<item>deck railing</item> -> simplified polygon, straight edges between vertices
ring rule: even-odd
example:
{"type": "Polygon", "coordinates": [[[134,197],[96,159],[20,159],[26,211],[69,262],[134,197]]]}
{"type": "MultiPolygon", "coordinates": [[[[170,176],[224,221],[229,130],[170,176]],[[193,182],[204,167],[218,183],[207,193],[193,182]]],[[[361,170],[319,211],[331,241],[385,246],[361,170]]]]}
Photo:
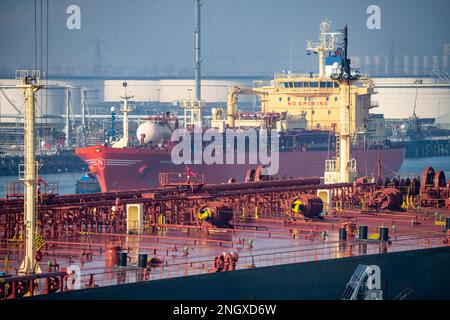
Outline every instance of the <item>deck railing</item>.
{"type": "MultiPolygon", "coordinates": [[[[259,253],[257,249],[240,255],[236,266],[236,270],[248,269],[298,263],[311,262],[330,259],[337,259],[347,257],[368,255],[434,248],[448,246],[450,237],[442,234],[431,234],[422,236],[412,235],[408,236],[402,235],[401,240],[394,237],[388,243],[376,240],[364,240],[350,239],[346,241],[332,241],[314,244],[307,248],[294,248],[281,251],[275,248],[259,253]]],[[[190,276],[210,273],[213,265],[214,257],[201,257],[191,261],[186,257],[179,257],[184,261],[176,262],[163,262],[160,266],[149,267],[149,272],[145,273],[144,269],[136,266],[116,267],[109,267],[87,268],[82,270],[82,274],[78,278],[79,282],[78,289],[83,289],[113,285],[159,280],[171,278],[190,276]]],[[[63,291],[78,290],[67,284],[72,280],[66,276],[63,291]]],[[[32,295],[45,294],[45,289],[35,290],[32,295]]],[[[3,278],[3,284],[8,282],[8,278],[3,278]]]]}

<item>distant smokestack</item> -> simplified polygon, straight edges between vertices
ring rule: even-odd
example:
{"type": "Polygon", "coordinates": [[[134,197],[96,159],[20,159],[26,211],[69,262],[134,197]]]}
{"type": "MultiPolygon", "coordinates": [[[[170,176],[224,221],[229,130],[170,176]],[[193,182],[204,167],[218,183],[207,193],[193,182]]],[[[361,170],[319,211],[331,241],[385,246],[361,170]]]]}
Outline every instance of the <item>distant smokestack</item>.
{"type": "Polygon", "coordinates": [[[422,57],[423,63],[423,74],[429,74],[431,72],[430,67],[430,61],[429,56],[424,56],[422,57]]]}
{"type": "Polygon", "coordinates": [[[440,65],[439,57],[437,56],[432,56],[432,70],[437,71],[441,70],[440,65]]]}
{"type": "Polygon", "coordinates": [[[384,57],[384,74],[386,75],[390,75],[391,73],[391,65],[390,60],[388,56],[384,56],[383,59],[384,57]]]}
{"type": "Polygon", "coordinates": [[[401,74],[401,62],[402,62],[400,57],[399,56],[395,56],[394,61],[394,74],[398,76],[399,75],[401,74]]]}
{"type": "Polygon", "coordinates": [[[376,75],[380,75],[381,73],[381,67],[380,69],[381,63],[381,57],[379,56],[374,56],[374,74],[376,75]]]}
{"type": "Polygon", "coordinates": [[[410,57],[408,56],[403,56],[403,74],[406,75],[410,75],[410,57]]]}
{"type": "Polygon", "coordinates": [[[364,59],[364,68],[366,73],[371,74],[373,73],[371,67],[371,57],[369,56],[365,56],[364,59]]]}
{"type": "Polygon", "coordinates": [[[359,56],[355,56],[350,58],[352,62],[353,68],[360,69],[361,69],[361,60],[359,56]]]}
{"type": "Polygon", "coordinates": [[[442,55],[442,69],[445,71],[449,71],[449,61],[448,57],[449,57],[448,55],[444,55],[443,57],[442,55]]]}
{"type": "Polygon", "coordinates": [[[413,56],[413,75],[417,76],[418,75],[420,74],[420,60],[418,56],[413,56]]]}

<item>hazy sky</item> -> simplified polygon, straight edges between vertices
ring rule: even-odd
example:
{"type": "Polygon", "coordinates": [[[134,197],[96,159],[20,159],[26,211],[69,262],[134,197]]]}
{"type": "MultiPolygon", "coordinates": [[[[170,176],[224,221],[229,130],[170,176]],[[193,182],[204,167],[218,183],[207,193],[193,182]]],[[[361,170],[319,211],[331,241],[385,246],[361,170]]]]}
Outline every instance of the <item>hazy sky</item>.
{"type": "MultiPolygon", "coordinates": [[[[294,71],[316,70],[316,56],[305,56],[306,40],[317,40],[319,22],[325,17],[333,21],[332,29],[337,29],[348,23],[350,30],[350,54],[354,56],[377,55],[389,55],[393,44],[397,55],[443,55],[443,43],[450,43],[450,0],[342,0],[338,1],[268,0],[203,0],[202,17],[202,50],[204,62],[203,72],[216,74],[245,72],[256,73],[269,73],[289,68],[291,52],[294,71]],[[366,9],[371,3],[381,7],[381,30],[369,30],[366,25],[367,16],[366,9]]],[[[102,64],[108,66],[123,67],[128,70],[145,68],[161,72],[176,70],[192,70],[194,0],[49,0],[49,69],[51,73],[57,67],[88,67],[94,64],[94,39],[101,39],[102,64]],[[66,26],[66,7],[76,3],[81,9],[81,30],[68,30],[66,26]]],[[[34,66],[34,0],[0,0],[0,33],[2,41],[0,48],[0,69],[14,69],[34,66]]],[[[47,0],[36,0],[38,12],[42,1],[45,13],[47,0]]],[[[44,16],[44,34],[46,20],[44,16]]],[[[44,63],[46,58],[44,45],[44,63]]]]}

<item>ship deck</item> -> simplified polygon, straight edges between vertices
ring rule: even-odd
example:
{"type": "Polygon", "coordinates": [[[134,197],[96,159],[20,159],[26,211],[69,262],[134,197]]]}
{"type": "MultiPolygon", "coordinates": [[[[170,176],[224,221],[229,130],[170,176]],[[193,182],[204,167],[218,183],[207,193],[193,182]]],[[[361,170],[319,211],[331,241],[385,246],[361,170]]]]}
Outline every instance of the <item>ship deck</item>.
{"type": "MultiPolygon", "coordinates": [[[[284,217],[263,218],[251,221],[234,221],[234,228],[226,229],[211,228],[206,229],[193,225],[148,225],[144,233],[139,235],[83,232],[76,236],[54,239],[48,238],[42,250],[43,256],[40,265],[43,272],[57,270],[48,268],[48,261],[59,265],[59,270],[63,271],[70,265],[79,265],[81,272],[81,288],[166,279],[170,278],[196,275],[211,272],[215,257],[226,251],[234,251],[240,256],[235,269],[258,268],[293,263],[300,263],[328,259],[338,259],[353,256],[423,249],[447,246],[450,234],[445,232],[445,217],[450,217],[450,212],[445,209],[421,209],[402,212],[365,212],[348,210],[319,220],[306,221],[300,218],[295,221],[289,220],[284,217]],[[120,245],[128,254],[127,267],[107,266],[105,258],[105,248],[112,243],[120,245]],[[339,229],[342,223],[353,223],[358,231],[358,226],[364,225],[368,226],[369,240],[360,240],[356,231],[348,235],[347,241],[339,241],[339,229]],[[157,257],[163,261],[160,265],[151,267],[148,280],[143,279],[143,269],[137,266],[138,253],[148,253],[148,258],[157,257]],[[378,234],[380,225],[389,228],[389,242],[383,242],[372,238],[378,234]],[[189,249],[189,254],[185,255],[183,250],[186,245],[189,249]],[[327,236],[323,237],[322,231],[326,231],[327,236]]],[[[16,273],[24,253],[22,241],[3,240],[0,247],[1,270],[12,274],[16,273]],[[4,261],[7,255],[9,262],[4,261]]],[[[39,294],[39,287],[35,293],[39,294]]]]}

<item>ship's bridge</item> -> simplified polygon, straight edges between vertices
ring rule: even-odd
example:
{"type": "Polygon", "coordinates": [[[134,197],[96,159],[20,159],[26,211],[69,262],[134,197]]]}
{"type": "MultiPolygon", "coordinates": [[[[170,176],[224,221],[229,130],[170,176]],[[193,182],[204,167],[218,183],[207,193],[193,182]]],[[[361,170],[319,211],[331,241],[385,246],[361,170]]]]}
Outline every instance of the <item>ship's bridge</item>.
{"type": "MultiPolygon", "coordinates": [[[[333,130],[339,130],[340,115],[339,110],[341,97],[339,83],[335,80],[328,77],[321,77],[317,74],[310,73],[304,74],[289,73],[277,73],[271,83],[263,82],[254,83],[254,87],[267,93],[264,99],[261,100],[261,104],[262,112],[286,112],[292,116],[297,116],[302,115],[306,116],[308,129],[333,130]]],[[[361,79],[351,85],[350,94],[350,129],[351,133],[359,132],[363,128],[367,127],[370,120],[369,115],[369,111],[374,105],[371,100],[371,96],[374,92],[372,80],[366,77],[362,77],[361,79]]]]}

